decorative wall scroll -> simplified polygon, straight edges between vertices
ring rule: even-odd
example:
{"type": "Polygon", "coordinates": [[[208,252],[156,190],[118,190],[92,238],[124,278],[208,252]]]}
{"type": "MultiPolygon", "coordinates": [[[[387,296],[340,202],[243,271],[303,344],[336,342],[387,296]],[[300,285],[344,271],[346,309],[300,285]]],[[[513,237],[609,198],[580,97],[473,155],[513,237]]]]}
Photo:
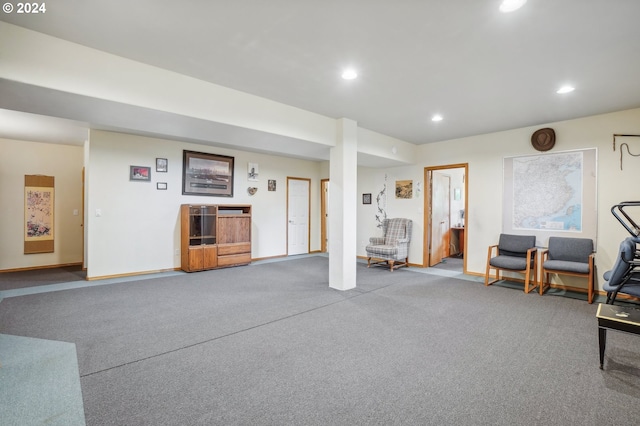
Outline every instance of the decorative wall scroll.
{"type": "Polygon", "coordinates": [[[378,193],[376,197],[377,209],[377,213],[375,216],[378,228],[382,228],[384,220],[387,219],[386,206],[386,198],[387,180],[387,176],[385,173],[384,179],[385,181],[382,190],[378,193]]]}
{"type": "Polygon", "coordinates": [[[45,253],[54,252],[54,176],[30,175],[25,175],[25,196],[24,200],[25,206],[24,254],[45,253]]]}

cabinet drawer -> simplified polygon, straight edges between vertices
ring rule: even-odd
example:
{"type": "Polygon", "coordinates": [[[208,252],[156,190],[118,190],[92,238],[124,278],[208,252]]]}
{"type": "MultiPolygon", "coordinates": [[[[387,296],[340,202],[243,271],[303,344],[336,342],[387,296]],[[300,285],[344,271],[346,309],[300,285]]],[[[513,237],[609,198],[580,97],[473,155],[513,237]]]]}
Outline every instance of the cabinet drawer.
{"type": "Polygon", "coordinates": [[[248,253],[250,259],[251,245],[250,241],[245,243],[240,243],[218,244],[218,255],[220,256],[237,254],[242,253],[248,253]]]}
{"type": "Polygon", "coordinates": [[[218,266],[227,266],[243,264],[247,264],[251,262],[251,253],[246,253],[244,254],[239,254],[220,256],[218,258],[218,266]]]}

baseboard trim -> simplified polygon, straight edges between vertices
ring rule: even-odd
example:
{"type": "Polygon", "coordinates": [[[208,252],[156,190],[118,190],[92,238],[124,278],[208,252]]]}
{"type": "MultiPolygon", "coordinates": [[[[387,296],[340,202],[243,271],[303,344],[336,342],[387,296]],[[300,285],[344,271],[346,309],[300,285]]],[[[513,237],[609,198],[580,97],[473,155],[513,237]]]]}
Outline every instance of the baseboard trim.
{"type": "Polygon", "coordinates": [[[270,256],[258,258],[252,258],[251,261],[254,262],[274,259],[283,258],[287,257],[286,253],[281,255],[270,256]]]}
{"type": "Polygon", "coordinates": [[[50,265],[34,266],[18,268],[4,269],[0,270],[0,273],[17,272],[36,270],[49,269],[65,267],[74,266],[82,266],[82,262],[75,262],[73,263],[58,264],[50,265]]]}
{"type": "Polygon", "coordinates": [[[87,281],[91,281],[109,279],[128,277],[153,274],[160,273],[168,272],[181,271],[181,268],[170,268],[166,269],[155,270],[132,272],[128,273],[108,275],[91,277],[86,278],[87,281]]]}

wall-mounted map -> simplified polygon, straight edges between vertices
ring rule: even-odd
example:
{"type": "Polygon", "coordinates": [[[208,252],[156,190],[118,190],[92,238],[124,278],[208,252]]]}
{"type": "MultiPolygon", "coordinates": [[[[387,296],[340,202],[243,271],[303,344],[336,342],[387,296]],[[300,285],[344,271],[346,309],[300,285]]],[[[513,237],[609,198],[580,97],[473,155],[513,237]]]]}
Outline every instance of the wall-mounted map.
{"type": "Polygon", "coordinates": [[[595,241],[597,225],[596,196],[596,163],[597,153],[596,149],[583,150],[504,158],[504,216],[503,226],[504,232],[510,233],[536,235],[538,245],[545,245],[550,235],[591,238],[595,241]]]}

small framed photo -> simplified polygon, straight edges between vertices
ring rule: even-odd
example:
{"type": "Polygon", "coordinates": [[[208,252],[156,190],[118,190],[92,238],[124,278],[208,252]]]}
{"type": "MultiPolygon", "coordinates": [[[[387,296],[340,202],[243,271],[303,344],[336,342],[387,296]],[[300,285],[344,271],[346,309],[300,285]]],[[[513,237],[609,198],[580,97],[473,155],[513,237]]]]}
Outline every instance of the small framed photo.
{"type": "Polygon", "coordinates": [[[167,186],[168,187],[166,182],[157,182],[157,190],[167,190],[167,186]]]}
{"type": "Polygon", "coordinates": [[[276,180],[272,179],[269,179],[268,182],[268,191],[276,191],[276,180]]]}
{"type": "Polygon", "coordinates": [[[362,203],[365,204],[371,204],[372,200],[371,197],[371,193],[365,193],[364,195],[363,193],[362,203]]]}
{"type": "Polygon", "coordinates": [[[248,163],[248,181],[258,181],[259,179],[259,167],[257,163],[248,163]]]}
{"type": "Polygon", "coordinates": [[[130,166],[130,181],[147,181],[147,182],[151,180],[151,168],[142,166],[130,166]]]}
{"type": "Polygon", "coordinates": [[[168,170],[168,160],[165,158],[156,158],[156,171],[159,172],[167,172],[168,170]]]}

